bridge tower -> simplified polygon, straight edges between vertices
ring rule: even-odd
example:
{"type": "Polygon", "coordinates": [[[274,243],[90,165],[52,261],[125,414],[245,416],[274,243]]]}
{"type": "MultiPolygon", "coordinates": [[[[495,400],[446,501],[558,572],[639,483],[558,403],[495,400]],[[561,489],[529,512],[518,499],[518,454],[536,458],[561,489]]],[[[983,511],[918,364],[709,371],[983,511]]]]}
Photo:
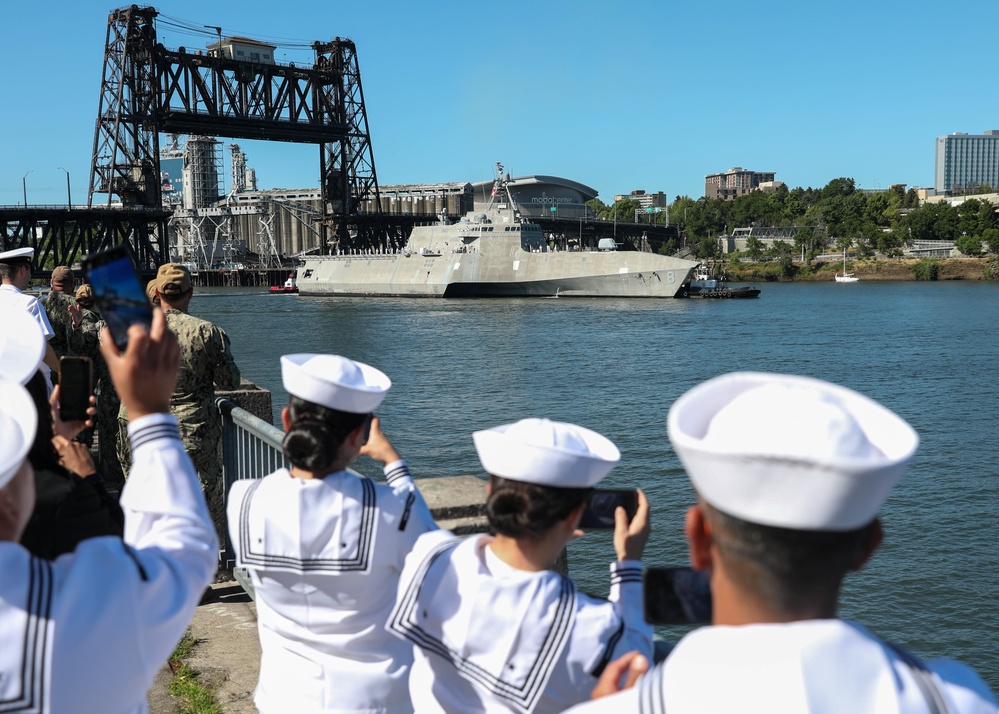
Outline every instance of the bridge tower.
{"type": "Polygon", "coordinates": [[[367,199],[377,208],[380,201],[355,45],[348,38],[314,43],[315,59],[311,68],[265,61],[237,59],[219,32],[219,40],[206,54],[167,49],[156,40],[155,8],[132,5],[109,14],[98,117],[96,124],[88,205],[92,205],[94,194],[107,194],[109,206],[115,194],[126,208],[162,210],[158,134],[163,132],[318,144],[323,212],[321,224],[331,233],[324,237],[326,246],[378,244],[377,234],[387,231],[379,207],[374,214],[361,214],[357,208],[367,199]]]}

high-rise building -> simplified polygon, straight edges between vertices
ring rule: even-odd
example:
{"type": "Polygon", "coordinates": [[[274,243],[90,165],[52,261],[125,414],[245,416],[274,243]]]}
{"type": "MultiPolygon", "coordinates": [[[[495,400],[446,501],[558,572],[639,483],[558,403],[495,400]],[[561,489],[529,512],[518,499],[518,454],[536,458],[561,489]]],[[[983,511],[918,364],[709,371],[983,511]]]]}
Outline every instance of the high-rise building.
{"type": "Polygon", "coordinates": [[[648,193],[644,190],[633,190],[628,194],[614,195],[614,203],[627,199],[636,201],[640,207],[644,209],[658,207],[667,207],[669,204],[668,196],[661,191],[654,193],[648,193]]]}
{"type": "Polygon", "coordinates": [[[956,132],[936,139],[935,181],[934,186],[937,193],[950,194],[976,190],[982,186],[999,187],[999,130],[989,130],[980,135],[972,135],[956,132]]]}
{"type": "Polygon", "coordinates": [[[730,200],[755,190],[759,190],[769,185],[775,185],[775,173],[750,171],[740,167],[734,167],[725,172],[705,176],[705,197],[709,199],[716,198],[730,200]]]}

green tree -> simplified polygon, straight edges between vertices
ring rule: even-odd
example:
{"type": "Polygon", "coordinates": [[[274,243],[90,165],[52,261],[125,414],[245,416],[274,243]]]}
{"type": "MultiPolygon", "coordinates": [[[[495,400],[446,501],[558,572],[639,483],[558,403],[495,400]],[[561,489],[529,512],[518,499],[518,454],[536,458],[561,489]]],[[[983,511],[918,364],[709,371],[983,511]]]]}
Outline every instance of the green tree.
{"type": "Polygon", "coordinates": [[[983,231],[982,237],[988,247],[989,253],[999,253],[999,228],[989,228],[983,231]]]}
{"type": "Polygon", "coordinates": [[[754,236],[750,236],[746,242],[746,251],[749,258],[757,262],[763,255],[763,244],[754,236]]]}
{"type": "Polygon", "coordinates": [[[863,213],[863,219],[865,223],[870,223],[879,226],[885,226],[890,225],[887,215],[889,210],[891,201],[889,192],[874,194],[868,197],[866,203],[863,213]]]}
{"type": "Polygon", "coordinates": [[[599,218],[604,213],[609,210],[608,206],[597,197],[586,202],[586,204],[599,218]]]}
{"type": "Polygon", "coordinates": [[[793,273],[793,259],[792,246],[788,243],[784,241],[775,241],[768,252],[775,258],[779,265],[784,276],[789,278],[793,273]]]}
{"type": "Polygon", "coordinates": [[[660,246],[659,254],[669,256],[675,255],[677,251],[676,239],[671,237],[660,246]]]}
{"type": "Polygon", "coordinates": [[[962,234],[955,242],[956,248],[966,255],[974,257],[980,257],[983,253],[982,244],[982,240],[980,236],[974,235],[962,234]]]}

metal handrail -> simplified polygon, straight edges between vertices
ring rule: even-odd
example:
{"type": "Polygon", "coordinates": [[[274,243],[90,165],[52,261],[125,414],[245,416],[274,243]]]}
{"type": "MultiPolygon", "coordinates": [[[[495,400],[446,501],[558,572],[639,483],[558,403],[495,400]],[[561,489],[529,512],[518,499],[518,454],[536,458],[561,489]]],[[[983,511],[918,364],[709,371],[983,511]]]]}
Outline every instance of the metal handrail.
{"type": "MultiPolygon", "coordinates": [[[[228,513],[228,494],[233,483],[238,480],[261,478],[289,464],[281,447],[286,433],[238,406],[228,399],[220,397],[215,400],[222,422],[222,464],[224,484],[224,501],[228,513]]],[[[226,531],[222,561],[229,570],[234,567],[235,557],[229,535],[226,531]]]]}

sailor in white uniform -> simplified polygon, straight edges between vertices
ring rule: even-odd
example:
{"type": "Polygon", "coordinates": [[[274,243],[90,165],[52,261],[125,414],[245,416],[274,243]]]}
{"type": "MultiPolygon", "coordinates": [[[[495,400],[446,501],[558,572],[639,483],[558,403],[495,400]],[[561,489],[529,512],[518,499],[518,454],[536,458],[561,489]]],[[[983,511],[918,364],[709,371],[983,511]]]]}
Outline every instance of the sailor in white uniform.
{"type": "Polygon", "coordinates": [[[33,264],[34,248],[26,247],[7,251],[0,252],[0,279],[0,317],[11,312],[25,312],[36,322],[44,335],[45,347],[44,363],[39,366],[45,376],[48,389],[52,389],[50,374],[51,369],[58,369],[58,358],[47,343],[55,334],[43,305],[36,297],[23,293],[29,287],[34,268],[33,264]]]}
{"type": "Polygon", "coordinates": [[[701,500],[688,511],[685,528],[693,567],[710,573],[713,601],[713,623],[684,637],[661,664],[625,691],[573,708],[572,712],[645,713],[764,712],[768,714],[930,712],[997,714],[995,697],[971,668],[947,658],[925,662],[903,649],[878,638],[858,624],[835,617],[840,584],[846,573],[860,569],[882,539],[877,513],[916,450],[919,438],[906,422],[876,402],[846,388],[813,379],[762,373],[736,373],[714,378],[690,390],[673,405],[668,416],[669,437],[701,500]]]}
{"type": "Polygon", "coordinates": [[[392,382],[376,368],[339,356],[298,354],[281,357],[283,383],[291,398],[281,417],[287,434],[283,447],[292,465],[260,479],[235,482],[228,500],[228,522],[238,566],[249,568],[255,588],[262,656],[255,702],[261,712],[365,712],[393,714],[412,711],[407,684],[412,655],[410,646],[390,636],[384,629],[405,557],[421,534],[437,528],[425,502],[412,481],[406,465],[383,434],[372,412],[381,404],[392,382]],[[386,485],[379,484],[346,469],[360,453],[385,464],[386,485]]]}
{"type": "Polygon", "coordinates": [[[610,565],[611,585],[609,600],[600,600],[578,592],[570,579],[550,569],[568,541],[578,535],[577,526],[592,490],[620,460],[619,450],[608,439],[583,427],[541,419],[528,419],[473,434],[480,461],[490,477],[487,513],[495,535],[458,538],[444,531],[423,536],[406,562],[389,628],[416,648],[410,689],[417,712],[517,712],[523,714],[557,712],[588,698],[604,666],[619,654],[636,649],[652,658],[652,630],[643,619],[640,557],[649,533],[648,502],[639,491],[639,509],[629,524],[623,508],[618,509],[614,539],[618,560],[610,565]]]}
{"type": "MultiPolygon", "coordinates": [[[[129,410],[134,464],[120,501],[126,517],[124,538],[104,537],[86,540],[73,552],[50,562],[33,557],[17,543],[32,512],[35,497],[33,472],[27,454],[33,442],[38,415],[28,393],[20,384],[37,371],[44,340],[40,330],[32,335],[18,334],[25,354],[34,359],[5,361],[0,387],[0,661],[0,711],[43,713],[130,713],[147,711],[146,692],[185,630],[217,563],[217,544],[196,473],[181,444],[177,423],[167,412],[178,369],[179,347],[158,309],[150,333],[137,326],[131,328],[127,353],[122,357],[108,338],[101,347],[116,387],[129,410]],[[27,365],[16,378],[9,372],[27,365]]],[[[4,349],[5,359],[16,349],[9,341],[4,349]]]]}

